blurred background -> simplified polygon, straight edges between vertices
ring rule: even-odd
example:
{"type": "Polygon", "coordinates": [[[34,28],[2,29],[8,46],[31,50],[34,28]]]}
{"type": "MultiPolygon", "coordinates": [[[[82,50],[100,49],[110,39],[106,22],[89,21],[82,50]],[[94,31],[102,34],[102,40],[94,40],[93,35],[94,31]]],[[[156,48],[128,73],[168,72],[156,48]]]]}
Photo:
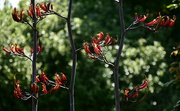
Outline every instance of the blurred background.
{"type": "MultiPolygon", "coordinates": [[[[122,60],[120,63],[120,78],[120,94],[121,100],[124,98],[123,94],[125,89],[128,88],[132,89],[138,85],[141,84],[144,79],[144,74],[148,77],[149,81],[148,87],[149,91],[148,96],[139,104],[128,103],[123,106],[123,111],[171,111],[179,99],[180,101],[180,93],[178,85],[171,85],[167,86],[166,83],[172,80],[174,77],[169,71],[170,64],[174,60],[169,56],[173,50],[173,47],[180,45],[180,36],[178,35],[180,23],[179,19],[180,15],[180,0],[145,0],[130,0],[126,1],[123,1],[125,24],[127,28],[134,20],[134,13],[141,15],[149,14],[147,21],[148,22],[157,17],[159,12],[163,15],[168,15],[172,18],[173,14],[178,17],[174,26],[165,30],[160,30],[155,34],[146,29],[141,29],[130,31],[126,34],[125,43],[122,54],[122,60]]],[[[113,75],[112,68],[99,61],[88,58],[83,50],[78,52],[77,72],[75,88],[75,107],[76,111],[114,111],[114,106],[113,75]]],[[[112,0],[73,0],[72,23],[73,36],[75,40],[75,44],[77,48],[81,48],[84,41],[90,41],[92,36],[94,36],[101,31],[105,33],[109,33],[112,37],[120,39],[120,27],[117,3],[112,0]]],[[[54,15],[52,15],[38,23],[39,34],[44,50],[38,57],[37,66],[39,74],[41,69],[43,69],[49,78],[53,78],[55,72],[62,72],[67,75],[68,80],[67,87],[69,83],[71,71],[71,53],[66,24],[66,21],[54,15]]],[[[31,111],[31,100],[26,101],[18,100],[13,96],[14,84],[13,76],[16,74],[17,79],[21,84],[21,88],[26,91],[30,91],[31,75],[31,62],[26,59],[6,54],[4,51],[0,51],[0,111],[31,111]]],[[[7,0],[4,2],[1,0],[0,17],[0,47],[4,46],[8,48],[10,44],[19,44],[20,47],[25,47],[27,54],[32,46],[32,32],[30,27],[24,24],[18,23],[12,20],[12,16],[13,8],[11,3],[7,0]]],[[[39,111],[69,111],[69,98],[68,91],[61,89],[57,91],[39,98],[39,111]]],[[[67,15],[68,5],[68,0],[37,0],[36,2],[44,3],[50,1],[54,6],[54,10],[65,16],[67,15]]],[[[117,50],[117,46],[115,45],[105,49],[107,59],[112,62],[114,61],[117,50]]],[[[17,6],[18,11],[29,8],[30,0],[21,0],[17,6]]],[[[145,90],[141,90],[137,98],[137,100],[145,94],[145,90]]]]}

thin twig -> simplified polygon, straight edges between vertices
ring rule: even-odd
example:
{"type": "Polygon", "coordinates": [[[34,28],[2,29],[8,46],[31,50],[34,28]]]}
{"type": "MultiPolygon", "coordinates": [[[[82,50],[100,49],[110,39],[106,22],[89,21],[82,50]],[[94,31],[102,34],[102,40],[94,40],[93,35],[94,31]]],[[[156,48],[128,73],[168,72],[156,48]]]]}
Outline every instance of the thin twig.
{"type": "Polygon", "coordinates": [[[28,24],[33,30],[33,27],[30,23],[26,21],[22,21],[21,23],[28,24]]]}
{"type": "Polygon", "coordinates": [[[32,61],[33,61],[32,58],[24,54],[10,53],[13,55],[17,56],[24,57],[32,61]]]}
{"type": "Polygon", "coordinates": [[[54,11],[53,11],[49,14],[54,14],[64,19],[68,19],[67,18],[58,13],[54,11]]]}
{"type": "Polygon", "coordinates": [[[143,25],[139,25],[141,26],[133,27],[128,27],[126,30],[126,31],[133,30],[141,28],[145,28],[145,26],[143,25]]]}

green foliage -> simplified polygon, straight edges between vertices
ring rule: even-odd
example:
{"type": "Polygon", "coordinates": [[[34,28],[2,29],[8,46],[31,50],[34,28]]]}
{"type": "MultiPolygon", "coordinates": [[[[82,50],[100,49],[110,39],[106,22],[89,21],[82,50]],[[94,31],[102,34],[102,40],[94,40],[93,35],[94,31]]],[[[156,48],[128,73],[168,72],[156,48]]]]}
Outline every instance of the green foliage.
{"type": "MultiPolygon", "coordinates": [[[[156,111],[169,111],[178,100],[179,92],[175,91],[173,87],[163,87],[164,83],[171,80],[168,70],[170,48],[179,43],[178,42],[177,34],[179,24],[178,20],[175,28],[171,30],[169,29],[165,31],[159,31],[156,35],[144,29],[128,32],[126,37],[122,55],[122,61],[120,65],[120,77],[121,99],[123,99],[124,89],[129,88],[131,89],[142,83],[144,73],[149,78],[149,93],[147,97],[140,105],[136,104],[125,104],[123,110],[136,111],[156,111]]],[[[92,60],[85,55],[84,51],[78,51],[77,75],[75,89],[75,106],[77,111],[113,111],[114,106],[113,75],[112,68],[96,60],[92,60]]],[[[91,39],[91,37],[100,31],[106,32],[119,39],[120,32],[118,12],[118,8],[116,3],[110,0],[95,0],[91,1],[87,0],[80,1],[74,0],[73,4],[72,19],[71,17],[73,32],[73,36],[75,39],[75,43],[78,48],[82,47],[83,41],[87,41],[91,39]]],[[[67,75],[68,81],[67,86],[69,86],[69,80],[71,72],[71,53],[65,21],[53,15],[54,16],[49,16],[38,24],[39,33],[41,42],[44,47],[43,52],[38,57],[38,70],[43,69],[49,76],[53,76],[57,72],[61,71],[67,75]]],[[[0,102],[0,110],[13,111],[23,111],[30,108],[31,101],[23,102],[14,98],[13,95],[13,78],[14,74],[17,74],[17,78],[21,83],[22,89],[29,91],[31,70],[31,62],[25,59],[9,55],[2,51],[0,51],[0,85],[1,93],[0,98],[2,102],[0,102]]],[[[32,30],[26,25],[17,23],[12,20],[11,15],[13,8],[7,4],[0,12],[1,17],[0,18],[0,38],[1,36],[0,46],[10,47],[8,45],[18,43],[21,47],[25,46],[25,50],[29,51],[32,46],[32,30]]],[[[124,1],[124,8],[125,22],[127,26],[134,20],[134,13],[137,12],[139,14],[151,13],[150,18],[156,16],[159,11],[163,10],[162,13],[171,13],[166,7],[169,3],[168,1],[163,1],[163,0],[152,2],[152,0],[146,0],[146,2],[139,0],[135,1],[131,0],[129,1],[124,1]]],[[[69,96],[67,91],[59,90],[53,93],[43,96],[39,99],[39,109],[44,111],[55,110],[64,111],[69,110],[69,96]]],[[[51,0],[55,10],[65,16],[67,15],[67,10],[68,0],[51,0]]],[[[117,45],[110,47],[107,53],[106,51],[107,59],[113,62],[117,51],[117,45]]],[[[20,8],[28,8],[25,0],[20,2],[20,8]]],[[[144,95],[145,91],[142,91],[136,99],[140,98],[144,95]]]]}
{"type": "MultiPolygon", "coordinates": [[[[175,85],[175,86],[178,90],[180,87],[180,69],[179,54],[180,54],[179,51],[179,45],[176,49],[176,50],[173,51],[170,56],[174,59],[171,59],[174,61],[170,64],[169,73],[170,71],[171,75],[172,73],[174,78],[170,81],[166,83],[167,86],[174,85],[175,85]]],[[[174,107],[175,108],[171,111],[178,111],[180,107],[180,100],[178,100],[174,107]]]]}
{"type": "Polygon", "coordinates": [[[172,4],[168,5],[167,8],[174,9],[175,9],[179,8],[180,4],[180,0],[172,0],[172,4]]]}
{"type": "Polygon", "coordinates": [[[171,111],[178,111],[180,108],[179,109],[180,105],[180,101],[178,101],[174,107],[175,108],[171,111]]]}

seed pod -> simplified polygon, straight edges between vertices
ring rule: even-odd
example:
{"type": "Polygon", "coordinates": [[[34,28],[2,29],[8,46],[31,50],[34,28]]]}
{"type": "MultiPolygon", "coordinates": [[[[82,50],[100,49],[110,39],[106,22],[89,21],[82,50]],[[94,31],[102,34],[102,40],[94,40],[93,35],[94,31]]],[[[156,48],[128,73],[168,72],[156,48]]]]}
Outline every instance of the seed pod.
{"type": "Polygon", "coordinates": [[[47,5],[47,9],[50,10],[50,4],[51,6],[50,1],[47,5]]]}
{"type": "Polygon", "coordinates": [[[53,12],[53,5],[51,3],[51,9],[53,12]]]}

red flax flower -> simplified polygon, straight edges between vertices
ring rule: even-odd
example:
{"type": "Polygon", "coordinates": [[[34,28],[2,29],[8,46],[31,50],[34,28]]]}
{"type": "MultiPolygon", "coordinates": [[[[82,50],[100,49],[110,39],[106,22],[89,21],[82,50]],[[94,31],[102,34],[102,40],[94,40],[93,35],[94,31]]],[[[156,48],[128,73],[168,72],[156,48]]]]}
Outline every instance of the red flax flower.
{"type": "Polygon", "coordinates": [[[89,48],[89,44],[86,42],[84,42],[83,46],[84,50],[86,53],[87,54],[91,53],[90,49],[89,48]]]}
{"type": "Polygon", "coordinates": [[[131,91],[130,92],[128,87],[124,92],[125,100],[129,101],[127,100],[131,99],[131,100],[138,96],[138,94],[139,90],[144,88],[147,87],[148,83],[148,79],[146,79],[142,84],[137,86],[136,88],[131,91]]]}
{"type": "Polygon", "coordinates": [[[18,45],[16,43],[15,48],[16,53],[20,54],[24,54],[24,49],[22,48],[18,48],[18,45]]]}
{"type": "Polygon", "coordinates": [[[42,4],[38,4],[42,10],[46,12],[53,11],[53,5],[50,3],[46,4],[46,3],[42,4]]]}
{"type": "Polygon", "coordinates": [[[139,17],[137,13],[135,13],[135,22],[139,23],[140,22],[144,22],[147,18],[149,14],[147,14],[142,16],[141,14],[139,17]]]}
{"type": "Polygon", "coordinates": [[[97,42],[99,43],[104,37],[104,33],[103,32],[99,32],[97,35],[97,42]]]}
{"type": "Polygon", "coordinates": [[[66,84],[67,82],[67,77],[64,75],[66,74],[60,73],[61,74],[62,84],[66,84]]]}
{"type": "Polygon", "coordinates": [[[94,54],[91,52],[90,47],[89,45],[91,45],[87,43],[89,42],[84,42],[83,47],[85,52],[88,56],[89,57],[93,59],[97,59],[96,55],[95,57],[94,54]]]}
{"type": "Polygon", "coordinates": [[[116,43],[117,41],[118,40],[111,37],[110,36],[107,32],[106,34],[106,37],[104,43],[104,44],[108,45],[112,45],[116,43]]]}
{"type": "Polygon", "coordinates": [[[36,82],[40,82],[39,76],[40,75],[36,76],[36,82]]]}
{"type": "Polygon", "coordinates": [[[44,82],[45,83],[49,82],[47,81],[49,80],[43,70],[40,75],[40,81],[44,82]]]}
{"type": "MultiPolygon", "coordinates": [[[[40,54],[42,52],[43,48],[41,45],[37,47],[37,54],[40,54]]],[[[34,49],[33,48],[29,50],[31,51],[29,52],[34,53],[34,49]]]]}
{"type": "Polygon", "coordinates": [[[95,35],[98,37],[92,37],[92,43],[98,43],[102,41],[104,37],[104,33],[103,32],[99,32],[99,33],[95,35]]]}
{"type": "Polygon", "coordinates": [[[19,82],[15,82],[15,83],[14,96],[19,99],[21,99],[21,97],[23,96],[22,92],[23,94],[22,88],[21,90],[19,82]]]}
{"type": "Polygon", "coordinates": [[[42,83],[41,82],[42,86],[42,90],[43,94],[47,94],[48,92],[46,86],[46,84],[42,83]]]}
{"type": "Polygon", "coordinates": [[[11,52],[14,53],[15,53],[15,46],[11,44],[10,47],[11,52]]]}
{"type": "Polygon", "coordinates": [[[51,88],[49,92],[52,93],[50,92],[55,91],[59,89],[60,87],[59,83],[58,85],[57,83],[55,86],[51,88]]]}
{"type": "Polygon", "coordinates": [[[3,51],[5,51],[7,53],[11,53],[11,51],[7,50],[3,45],[3,51]]]}
{"type": "Polygon", "coordinates": [[[38,52],[38,54],[42,52],[43,48],[42,46],[38,46],[37,54],[38,52]]]}
{"type": "Polygon", "coordinates": [[[27,10],[28,15],[32,18],[33,18],[34,10],[33,11],[33,7],[32,3],[29,7],[29,10],[27,10]]]}
{"type": "Polygon", "coordinates": [[[132,99],[136,97],[137,96],[138,96],[139,89],[137,88],[136,88],[131,91],[130,92],[128,88],[127,88],[124,93],[126,101],[127,100],[132,99]]]}
{"type": "Polygon", "coordinates": [[[56,73],[55,75],[56,83],[58,84],[62,84],[62,80],[60,76],[58,76],[60,75],[56,73]]]}
{"type": "Polygon", "coordinates": [[[42,18],[42,14],[40,10],[40,8],[38,4],[36,4],[36,16],[40,17],[41,18],[42,18]]]}
{"type": "Polygon", "coordinates": [[[57,73],[55,74],[56,84],[62,85],[60,84],[66,84],[67,82],[67,77],[65,76],[66,75],[61,72],[61,74],[60,72],[61,76],[58,74],[57,73]]]}
{"type": "Polygon", "coordinates": [[[146,79],[141,85],[136,88],[141,89],[142,89],[146,87],[148,84],[148,79],[146,79]]]}
{"type": "Polygon", "coordinates": [[[43,11],[48,12],[48,10],[46,4],[45,3],[43,4],[39,4],[40,7],[43,11]]]}
{"type": "Polygon", "coordinates": [[[34,84],[31,84],[31,88],[33,93],[37,93],[39,91],[39,87],[36,83],[32,83],[34,84]]]}
{"type": "Polygon", "coordinates": [[[14,8],[14,12],[12,13],[12,17],[14,21],[18,22],[22,21],[23,15],[24,15],[24,11],[22,9],[19,16],[18,14],[18,10],[17,12],[16,8],[14,8]]]}
{"type": "Polygon", "coordinates": [[[96,43],[93,42],[92,45],[94,49],[94,52],[99,56],[103,55],[102,54],[102,49],[100,45],[96,43]]]}

